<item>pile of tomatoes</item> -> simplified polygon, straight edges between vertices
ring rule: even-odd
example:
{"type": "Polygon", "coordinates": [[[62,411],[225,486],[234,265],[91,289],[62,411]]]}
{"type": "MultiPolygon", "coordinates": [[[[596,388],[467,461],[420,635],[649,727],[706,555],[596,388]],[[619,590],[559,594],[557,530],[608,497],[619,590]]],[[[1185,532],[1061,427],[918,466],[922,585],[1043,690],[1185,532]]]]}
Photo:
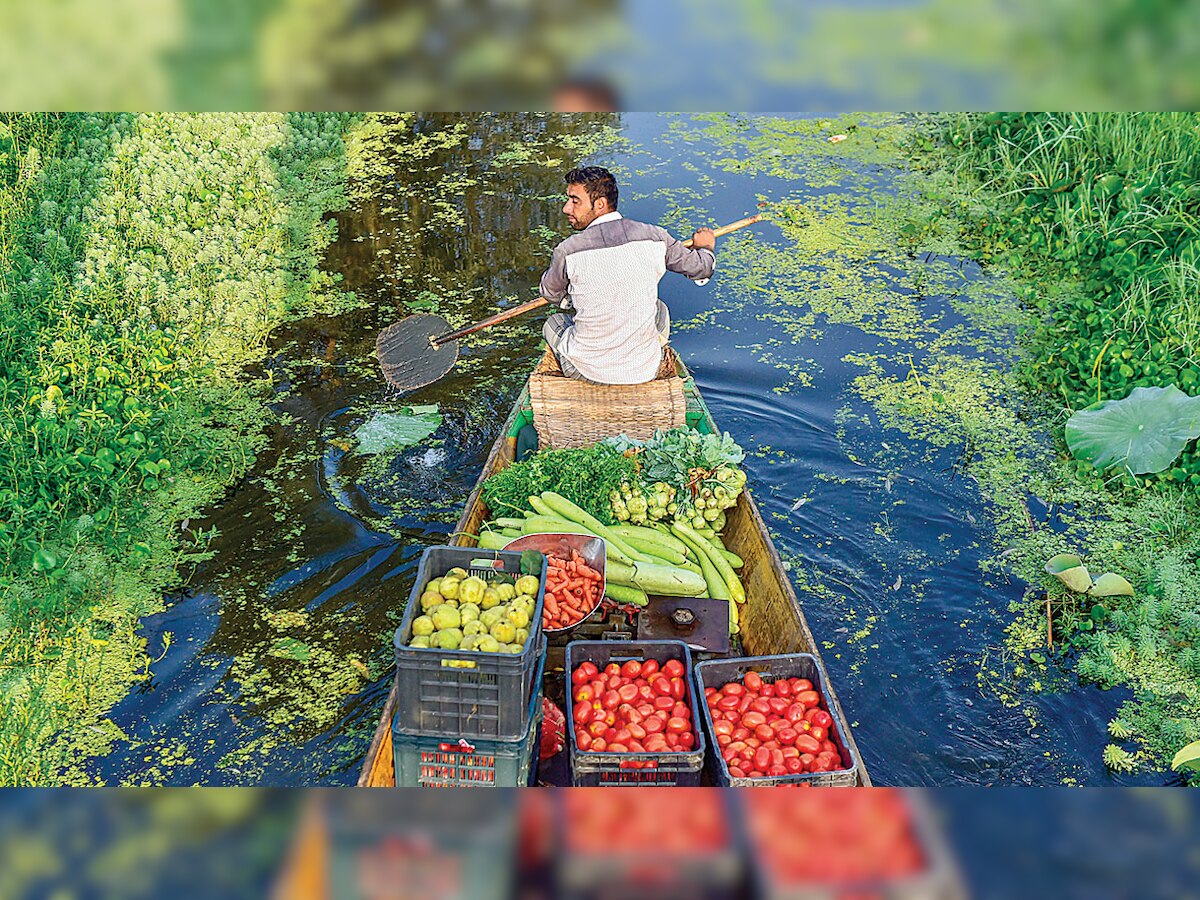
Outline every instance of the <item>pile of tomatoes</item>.
{"type": "Polygon", "coordinates": [[[569,714],[574,723],[577,749],[584,752],[631,753],[689,752],[698,745],[692,713],[688,700],[687,670],[681,661],[673,659],[665,662],[630,660],[621,665],[610,663],[601,671],[591,662],[581,663],[571,674],[569,714]]]}
{"type": "Polygon", "coordinates": [[[901,879],[921,873],[929,865],[914,830],[910,807],[899,790],[885,788],[851,791],[780,791],[764,788],[740,791],[750,840],[771,883],[777,888],[834,884],[846,886],[901,879]]]}
{"type": "Polygon", "coordinates": [[[705,855],[729,846],[731,837],[727,822],[726,808],[719,791],[694,791],[682,792],[670,787],[644,787],[637,790],[580,789],[562,792],[558,795],[563,803],[567,847],[573,852],[606,856],[614,862],[622,855],[673,856],[693,857],[705,855]],[[686,823],[686,827],[664,827],[664,822],[686,823]]]}
{"type": "Polygon", "coordinates": [[[755,672],[747,672],[742,682],[729,682],[719,689],[706,688],[705,698],[712,717],[716,748],[733,778],[760,778],[835,771],[848,767],[833,741],[833,719],[829,712],[822,708],[823,698],[808,679],[780,677],[769,683],[755,672]]]}
{"type": "Polygon", "coordinates": [[[603,578],[598,571],[590,567],[579,552],[572,548],[569,560],[547,554],[548,570],[542,619],[544,628],[548,630],[558,630],[575,625],[593,611],[602,599],[602,586],[603,578]]]}

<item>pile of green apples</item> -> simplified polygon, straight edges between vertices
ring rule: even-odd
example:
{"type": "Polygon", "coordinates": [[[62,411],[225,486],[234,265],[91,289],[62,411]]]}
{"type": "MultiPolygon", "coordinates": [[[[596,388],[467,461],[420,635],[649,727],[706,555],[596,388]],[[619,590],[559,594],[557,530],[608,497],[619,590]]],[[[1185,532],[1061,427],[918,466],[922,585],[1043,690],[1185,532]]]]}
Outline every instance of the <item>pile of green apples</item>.
{"type": "Polygon", "coordinates": [[[521,654],[528,640],[540,584],[538,577],[526,575],[514,579],[511,575],[501,575],[489,583],[456,566],[427,584],[419,598],[422,614],[413,620],[409,647],[476,652],[521,654]]]}

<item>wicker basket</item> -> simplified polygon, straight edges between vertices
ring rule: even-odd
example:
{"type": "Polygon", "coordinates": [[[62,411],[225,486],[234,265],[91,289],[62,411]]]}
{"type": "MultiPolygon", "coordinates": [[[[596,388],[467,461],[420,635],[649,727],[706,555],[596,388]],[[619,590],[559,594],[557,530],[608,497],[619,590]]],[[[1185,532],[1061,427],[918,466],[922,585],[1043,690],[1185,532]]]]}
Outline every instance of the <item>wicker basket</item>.
{"type": "Polygon", "coordinates": [[[686,423],[683,379],[679,376],[676,357],[670,347],[666,347],[658,372],[653,381],[634,385],[605,385],[565,377],[553,352],[548,349],[529,380],[530,399],[540,447],[548,449],[588,446],[608,437],[623,434],[638,440],[646,440],[658,429],[681,427],[686,423]]]}

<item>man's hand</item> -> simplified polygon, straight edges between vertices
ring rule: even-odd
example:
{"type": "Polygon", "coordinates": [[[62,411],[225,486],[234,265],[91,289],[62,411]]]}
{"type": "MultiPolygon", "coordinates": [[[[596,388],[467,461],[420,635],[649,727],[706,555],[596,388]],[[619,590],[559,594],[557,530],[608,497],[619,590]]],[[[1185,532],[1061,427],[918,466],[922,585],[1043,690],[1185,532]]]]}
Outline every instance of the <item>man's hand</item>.
{"type": "Polygon", "coordinates": [[[715,251],[715,236],[714,231],[710,228],[702,228],[694,232],[692,239],[692,243],[693,249],[707,249],[711,251],[715,251]]]}

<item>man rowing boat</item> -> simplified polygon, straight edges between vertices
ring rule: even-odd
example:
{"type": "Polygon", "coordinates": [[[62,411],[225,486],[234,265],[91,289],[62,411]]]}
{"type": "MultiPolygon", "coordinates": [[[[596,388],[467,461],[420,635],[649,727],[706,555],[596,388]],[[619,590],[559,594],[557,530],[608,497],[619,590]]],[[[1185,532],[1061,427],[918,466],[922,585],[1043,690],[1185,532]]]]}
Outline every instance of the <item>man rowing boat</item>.
{"type": "Polygon", "coordinates": [[[618,188],[613,174],[603,167],[589,166],[566,173],[567,197],[563,210],[576,233],[558,245],[540,285],[541,297],[575,314],[556,313],[548,318],[542,331],[566,376],[603,384],[640,384],[655,378],[669,334],[669,311],[657,295],[657,284],[666,270],[679,273],[702,285],[711,277],[715,263],[715,237],[711,228],[696,230],[691,250],[660,227],[623,218],[618,211],[618,188]]]}

